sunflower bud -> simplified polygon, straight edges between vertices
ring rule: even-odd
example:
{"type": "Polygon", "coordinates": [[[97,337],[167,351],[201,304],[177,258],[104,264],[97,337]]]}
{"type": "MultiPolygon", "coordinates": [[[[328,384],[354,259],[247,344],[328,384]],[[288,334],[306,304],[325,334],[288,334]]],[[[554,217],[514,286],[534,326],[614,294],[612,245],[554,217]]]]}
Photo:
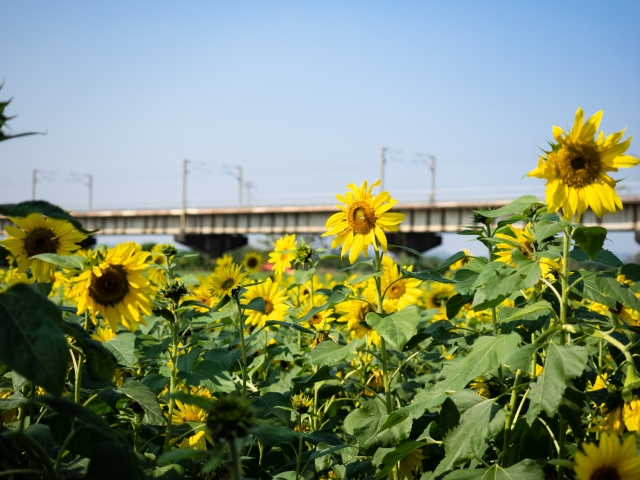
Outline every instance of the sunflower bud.
{"type": "Polygon", "coordinates": [[[170,280],[165,284],[164,288],[159,291],[161,295],[177,304],[179,303],[181,297],[189,293],[187,288],[181,281],[177,280],[170,280]]]}
{"type": "Polygon", "coordinates": [[[472,222],[475,223],[487,224],[487,221],[490,220],[489,217],[486,216],[482,213],[489,210],[479,210],[474,212],[472,216],[472,222]]]}
{"type": "Polygon", "coordinates": [[[167,258],[171,258],[177,255],[178,251],[173,244],[166,244],[162,244],[160,248],[163,255],[164,254],[167,258]]]}
{"type": "Polygon", "coordinates": [[[292,408],[299,414],[304,414],[308,412],[313,402],[311,399],[302,393],[300,393],[292,398],[292,408]]]}
{"type": "Polygon", "coordinates": [[[250,429],[254,426],[256,422],[254,409],[247,400],[240,396],[235,394],[229,394],[220,396],[213,409],[209,414],[206,422],[214,442],[220,440],[225,440],[228,442],[248,436],[250,429]]]}
{"type": "Polygon", "coordinates": [[[312,261],[312,257],[316,250],[304,242],[302,239],[299,246],[296,249],[295,253],[294,264],[303,266],[312,261]]]}

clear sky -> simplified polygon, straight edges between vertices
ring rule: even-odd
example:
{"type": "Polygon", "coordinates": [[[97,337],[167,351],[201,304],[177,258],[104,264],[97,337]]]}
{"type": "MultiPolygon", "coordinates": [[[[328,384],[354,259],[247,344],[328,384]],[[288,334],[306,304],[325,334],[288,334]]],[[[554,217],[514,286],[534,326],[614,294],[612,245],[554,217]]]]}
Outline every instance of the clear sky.
{"type": "MultiPolygon", "coordinates": [[[[241,165],[252,188],[253,203],[328,203],[349,183],[377,179],[381,146],[391,147],[385,187],[399,198],[426,198],[429,182],[427,167],[414,162],[416,151],[437,156],[439,198],[452,195],[455,188],[521,187],[528,194],[540,182],[521,177],[532,168],[554,125],[569,126],[579,105],[589,114],[604,109],[603,129],[609,133],[628,126],[627,134],[640,134],[640,1],[447,2],[407,1],[255,1],[161,1],[57,2],[0,0],[0,78],[5,81],[0,98],[15,98],[6,113],[20,115],[9,123],[14,131],[47,131],[47,135],[4,142],[0,150],[0,203],[29,199],[33,168],[56,172],[38,184],[38,196],[78,211],[86,205],[86,187],[67,180],[72,172],[94,174],[94,208],[178,207],[182,158],[203,162],[189,177],[189,205],[196,206],[231,205],[236,199],[236,180],[223,171],[223,165],[241,165]]],[[[636,169],[617,176],[640,182],[636,169]]],[[[640,153],[639,137],[630,153],[640,153]]]]}

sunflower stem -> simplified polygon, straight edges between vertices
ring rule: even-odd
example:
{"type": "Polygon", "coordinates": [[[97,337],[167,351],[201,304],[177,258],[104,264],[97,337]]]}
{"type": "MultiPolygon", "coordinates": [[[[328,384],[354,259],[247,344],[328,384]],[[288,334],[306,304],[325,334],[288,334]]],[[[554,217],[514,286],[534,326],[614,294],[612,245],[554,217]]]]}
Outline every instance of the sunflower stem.
{"type": "Polygon", "coordinates": [[[84,361],[84,354],[82,351],[78,353],[78,361],[75,378],[74,399],[76,403],[80,403],[80,386],[81,382],[83,365],[84,361]]]}
{"type": "Polygon", "coordinates": [[[230,452],[232,458],[233,472],[233,476],[234,480],[242,480],[242,467],[241,460],[236,443],[236,438],[229,441],[230,452]]]}
{"type": "Polygon", "coordinates": [[[506,414],[503,447],[501,455],[501,464],[504,468],[509,466],[509,448],[511,436],[511,426],[517,401],[519,388],[522,376],[522,370],[518,369],[516,375],[509,405],[506,414]]]}
{"type": "MultiPolygon", "coordinates": [[[[241,307],[239,298],[235,295],[236,304],[238,309],[239,321],[240,336],[242,355],[242,392],[245,399],[247,398],[247,368],[246,347],[244,335],[245,328],[244,321],[244,315],[243,311],[241,307]]],[[[265,362],[266,360],[266,350],[267,346],[265,342],[265,362]]]]}
{"type": "Polygon", "coordinates": [[[165,435],[164,452],[168,452],[171,449],[170,440],[172,425],[172,418],[175,402],[175,401],[172,397],[176,390],[177,376],[177,361],[178,339],[178,320],[174,310],[173,312],[174,320],[170,325],[172,334],[171,359],[172,364],[171,367],[170,386],[169,393],[170,394],[168,410],[167,426],[165,435]]]}

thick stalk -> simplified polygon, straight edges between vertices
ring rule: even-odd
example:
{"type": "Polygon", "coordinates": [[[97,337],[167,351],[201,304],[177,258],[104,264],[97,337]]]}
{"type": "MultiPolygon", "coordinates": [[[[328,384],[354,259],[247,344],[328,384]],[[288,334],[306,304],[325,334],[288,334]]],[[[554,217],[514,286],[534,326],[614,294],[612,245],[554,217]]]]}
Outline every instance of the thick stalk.
{"type": "MultiPolygon", "coordinates": [[[[247,366],[246,349],[244,333],[245,329],[244,322],[244,315],[238,298],[235,298],[238,310],[239,322],[239,330],[241,343],[242,357],[242,392],[245,399],[247,398],[247,366]]],[[[266,349],[267,347],[265,342],[265,361],[266,359],[266,349]]]]}
{"type": "Polygon", "coordinates": [[[300,479],[301,470],[300,472],[301,465],[303,442],[302,418],[302,414],[298,413],[298,423],[299,437],[298,448],[296,458],[296,480],[300,479]]]}
{"type": "Polygon", "coordinates": [[[233,476],[234,480],[242,480],[242,472],[241,459],[237,447],[236,443],[236,439],[232,439],[229,443],[230,451],[232,459],[233,471],[233,476]]]}
{"type": "Polygon", "coordinates": [[[509,405],[506,413],[505,426],[503,447],[502,454],[502,461],[501,463],[503,467],[509,467],[509,449],[511,433],[511,426],[518,396],[518,391],[522,376],[522,370],[517,370],[513,388],[509,405]]]}
{"type": "Polygon", "coordinates": [[[167,426],[165,435],[164,452],[168,452],[170,449],[170,440],[172,425],[172,418],[175,402],[171,395],[175,394],[177,381],[177,368],[178,330],[177,317],[174,311],[174,322],[170,323],[172,336],[171,359],[172,364],[171,366],[170,385],[169,394],[170,394],[168,411],[167,426]]]}
{"type": "MultiPolygon", "coordinates": [[[[567,319],[568,301],[569,253],[571,238],[571,227],[564,227],[563,248],[563,260],[561,280],[562,289],[560,307],[560,322],[562,327],[564,327],[567,319]]],[[[559,426],[560,430],[559,439],[559,460],[565,460],[566,454],[566,441],[567,424],[564,419],[560,415],[560,421],[559,426]]],[[[558,480],[563,480],[565,475],[565,467],[559,464],[558,471],[558,480]]],[[[560,337],[561,345],[565,345],[567,341],[567,337],[564,328],[560,333],[560,337]]]]}

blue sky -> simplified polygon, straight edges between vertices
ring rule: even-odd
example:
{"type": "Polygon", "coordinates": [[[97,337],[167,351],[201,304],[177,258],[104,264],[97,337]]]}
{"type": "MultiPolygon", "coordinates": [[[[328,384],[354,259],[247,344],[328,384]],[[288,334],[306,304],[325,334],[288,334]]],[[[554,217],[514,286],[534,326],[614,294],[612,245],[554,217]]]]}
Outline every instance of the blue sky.
{"type": "MultiPolygon", "coordinates": [[[[443,198],[456,188],[489,188],[513,186],[534,190],[539,181],[521,177],[532,168],[554,125],[569,126],[579,105],[589,114],[604,109],[603,129],[609,133],[628,126],[627,134],[640,133],[640,2],[376,2],[370,1],[276,2],[85,2],[3,1],[0,19],[0,76],[5,82],[0,98],[14,97],[8,113],[20,115],[9,123],[15,131],[42,130],[48,134],[5,142],[0,151],[0,203],[29,199],[32,168],[53,170],[56,174],[38,184],[38,196],[73,209],[84,209],[87,190],[79,183],[67,182],[70,172],[91,172],[95,177],[94,204],[96,208],[162,207],[179,205],[181,161],[184,157],[204,163],[189,177],[189,204],[195,206],[232,204],[236,197],[236,181],[223,171],[223,165],[242,165],[255,203],[327,203],[349,183],[378,177],[380,146],[392,147],[385,186],[399,198],[426,198],[429,181],[427,168],[414,162],[414,151],[437,155],[437,184],[443,198]]],[[[632,183],[640,180],[635,170],[622,174],[632,183]]]]}

